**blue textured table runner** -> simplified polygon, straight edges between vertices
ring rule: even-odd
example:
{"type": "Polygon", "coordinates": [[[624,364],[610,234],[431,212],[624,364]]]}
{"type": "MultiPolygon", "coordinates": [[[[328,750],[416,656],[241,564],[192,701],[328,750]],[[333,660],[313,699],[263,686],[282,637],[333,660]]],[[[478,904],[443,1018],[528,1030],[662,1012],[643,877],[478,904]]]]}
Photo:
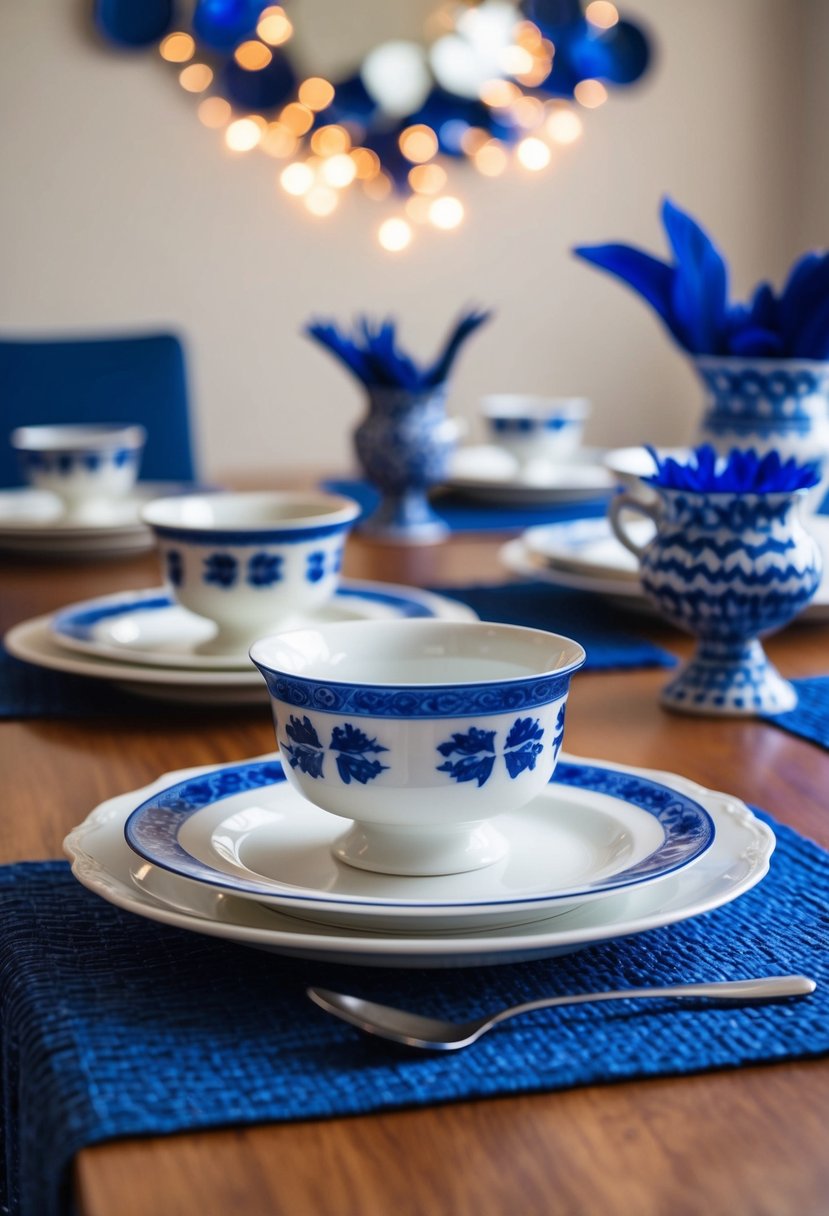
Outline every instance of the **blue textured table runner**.
{"type": "Polygon", "coordinates": [[[767,716],[767,720],[793,734],[816,743],[825,748],[829,748],[829,676],[818,676],[814,677],[795,679],[791,681],[798,695],[798,703],[794,709],[785,713],[767,716]]]}
{"type": "Polygon", "coordinates": [[[828,853],[783,826],[773,825],[779,838],[769,874],[758,887],[725,907],[688,921],[547,961],[432,972],[372,969],[290,960],[152,923],[117,909],[79,886],[63,862],[26,863],[0,868],[0,1054],[6,1194],[0,1196],[13,1216],[67,1216],[69,1165],[80,1148],[108,1139],[234,1125],[338,1116],[506,1094],[548,1091],[580,1085],[815,1056],[829,1051],[828,853]],[[311,1006],[304,993],[312,983],[459,1020],[539,995],[687,981],[738,978],[785,972],[807,973],[819,982],[815,995],[795,1002],[755,1007],[701,1008],[662,1003],[597,1005],[539,1011],[501,1026],[469,1049],[447,1055],[415,1053],[366,1036],[311,1006]]]}
{"type": "MultiPolygon", "coordinates": [[[[432,506],[453,533],[474,532],[518,532],[533,526],[589,518],[603,518],[606,514],[610,492],[588,500],[565,503],[552,503],[541,505],[514,505],[477,502],[457,494],[442,492],[433,496],[432,506]]],[[[379,493],[366,481],[346,478],[328,478],[322,484],[327,491],[343,494],[357,501],[363,509],[363,518],[375,509],[379,501],[379,493]]]]}
{"type": "MultiPolygon", "coordinates": [[[[439,593],[452,596],[473,608],[483,619],[542,628],[576,637],[588,650],[587,670],[673,664],[673,658],[654,644],[618,629],[617,622],[623,614],[606,602],[588,594],[555,588],[542,583],[520,583],[434,588],[439,593]]],[[[101,680],[65,674],[24,663],[8,655],[0,645],[0,718],[81,717],[158,713],[158,702],[126,693],[101,680]]],[[[263,681],[263,707],[266,703],[266,693],[263,681]]]]}

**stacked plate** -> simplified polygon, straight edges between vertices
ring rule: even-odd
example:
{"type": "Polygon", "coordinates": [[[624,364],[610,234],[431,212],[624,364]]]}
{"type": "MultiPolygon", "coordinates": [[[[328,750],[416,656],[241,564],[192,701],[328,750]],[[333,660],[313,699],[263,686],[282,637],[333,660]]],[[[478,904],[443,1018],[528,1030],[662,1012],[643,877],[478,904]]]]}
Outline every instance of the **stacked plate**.
{"type": "MultiPolygon", "coordinates": [[[[557,585],[594,593],[623,603],[628,609],[654,611],[640,588],[637,559],[615,537],[606,518],[595,518],[545,525],[529,529],[501,549],[501,560],[511,571],[557,585]]],[[[811,515],[806,525],[820,542],[824,553],[824,571],[822,583],[813,599],[800,616],[802,620],[829,621],[829,517],[811,515]]],[[[631,522],[629,531],[639,543],[645,544],[653,532],[653,524],[647,519],[631,522]]]]}
{"type": "Polygon", "coordinates": [[[565,463],[556,464],[543,460],[537,460],[521,465],[512,454],[495,445],[472,445],[457,451],[443,489],[474,501],[513,506],[563,505],[593,500],[609,496],[615,484],[613,476],[601,463],[601,454],[595,449],[581,449],[565,463]]]}
{"type": "MultiPolygon", "coordinates": [[[[136,694],[180,702],[240,704],[267,700],[263,679],[244,652],[237,655],[200,654],[200,647],[214,635],[216,626],[175,603],[164,588],[155,588],[102,597],[74,604],[52,615],[26,620],[9,631],[4,640],[8,653],[37,666],[103,680],[136,694]]],[[[313,615],[313,623],[398,618],[477,619],[474,611],[454,600],[410,587],[373,582],[343,581],[330,604],[313,615]]]]}
{"type": "Polygon", "coordinates": [[[154,543],[151,531],[139,518],[140,507],[153,498],[180,493],[193,487],[175,483],[159,483],[141,482],[136,487],[135,492],[122,502],[112,505],[100,520],[81,523],[64,518],[64,509],[58,497],[50,492],[23,487],[0,491],[0,552],[11,552],[34,556],[65,559],[118,557],[151,549],[154,543]]]}
{"type": "Polygon", "coordinates": [[[504,860],[468,874],[406,879],[354,869],[335,860],[330,847],[349,823],[310,805],[287,783],[277,756],[238,764],[170,773],[147,787],[105,802],[68,836],[64,846],[79,882],[111,902],[147,919],[287,955],[338,962],[394,967],[472,966],[546,957],[688,919],[730,902],[763,879],[775,844],[773,834],[743,803],[672,774],[562,757],[552,783],[530,805],[498,822],[510,845],[504,860]]]}

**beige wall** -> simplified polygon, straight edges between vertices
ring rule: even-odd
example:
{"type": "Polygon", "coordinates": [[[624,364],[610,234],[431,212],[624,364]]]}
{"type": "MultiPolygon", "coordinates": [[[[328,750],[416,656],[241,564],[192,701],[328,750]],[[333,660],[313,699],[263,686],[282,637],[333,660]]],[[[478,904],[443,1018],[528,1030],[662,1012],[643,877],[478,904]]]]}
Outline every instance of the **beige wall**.
{"type": "Polygon", "coordinates": [[[826,245],[829,5],[813,0],[632,0],[626,8],[651,28],[659,59],[645,82],[586,115],[586,136],[544,177],[485,180],[461,169],[454,180],[469,217],[457,235],[425,234],[405,256],[392,257],[376,247],[371,232],[385,212],[356,196],[330,221],[312,221],[275,188],[275,165],[259,153],[234,158],[196,118],[194,100],[179,89],[172,72],[154,54],[122,55],[95,43],[81,0],[3,0],[0,9],[0,332],[21,333],[173,326],[187,337],[205,472],[280,469],[292,463],[343,466],[350,460],[349,434],[362,409],[358,390],[329,358],[298,335],[304,320],[317,312],[345,320],[360,310],[395,313],[411,349],[428,356],[456,311],[468,301],[494,306],[497,321],[470,342],[453,385],[451,409],[472,419],[481,393],[502,390],[587,394],[595,404],[588,439],[601,443],[683,441],[699,415],[699,394],[691,374],[650,313],[622,288],[569,256],[571,244],[619,238],[661,248],[658,202],[665,191],[700,217],[730,256],[736,292],[743,293],[760,277],[778,279],[805,242],[826,245]]]}

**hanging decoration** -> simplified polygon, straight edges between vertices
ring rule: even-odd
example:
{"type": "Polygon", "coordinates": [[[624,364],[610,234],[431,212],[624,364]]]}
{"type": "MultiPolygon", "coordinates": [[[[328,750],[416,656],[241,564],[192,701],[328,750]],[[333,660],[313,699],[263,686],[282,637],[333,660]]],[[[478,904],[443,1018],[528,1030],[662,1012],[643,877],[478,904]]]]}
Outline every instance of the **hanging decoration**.
{"type": "Polygon", "coordinates": [[[497,177],[512,167],[535,174],[550,166],[558,150],[578,141],[583,129],[582,113],[604,104],[609,88],[630,85],[645,73],[651,56],[648,40],[641,28],[622,18],[610,0],[520,0],[448,1],[428,20],[429,37],[421,43],[400,39],[378,43],[343,79],[329,79],[304,70],[292,53],[294,4],[263,5],[261,0],[195,0],[186,18],[173,0],[96,0],[97,29],[115,45],[131,48],[157,46],[161,57],[176,70],[181,88],[199,97],[198,114],[203,124],[222,132],[225,145],[233,153],[259,151],[279,162],[278,185],[316,217],[334,213],[346,191],[355,189],[386,206],[376,234],[383,249],[398,253],[409,246],[419,225],[450,231],[464,220],[464,204],[453,183],[453,169],[465,161],[486,177],[497,177]]]}

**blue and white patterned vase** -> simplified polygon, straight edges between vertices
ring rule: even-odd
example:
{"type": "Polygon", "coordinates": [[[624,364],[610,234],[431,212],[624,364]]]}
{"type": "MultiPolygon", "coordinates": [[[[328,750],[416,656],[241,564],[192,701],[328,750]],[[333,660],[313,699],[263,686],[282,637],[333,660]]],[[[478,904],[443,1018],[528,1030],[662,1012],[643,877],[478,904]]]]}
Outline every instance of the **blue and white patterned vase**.
{"type": "Polygon", "coordinates": [[[702,356],[694,359],[694,365],[703,383],[707,397],[705,409],[698,428],[696,442],[709,442],[722,456],[735,447],[751,447],[761,455],[775,448],[784,460],[792,456],[799,462],[817,462],[821,468],[821,482],[804,500],[805,509],[817,510],[829,489],[829,361],[780,358],[749,358],[702,356]]]}
{"type": "Polygon", "coordinates": [[[368,413],[354,432],[355,448],[365,476],[380,493],[380,502],[373,514],[359,526],[361,531],[378,539],[399,543],[426,544],[444,540],[448,533],[447,525],[433,510],[428,497],[429,490],[447,478],[449,462],[457,444],[459,425],[446,414],[446,384],[418,393],[400,388],[370,388],[368,413]]]}
{"type": "Polygon", "coordinates": [[[796,705],[796,692],[768,660],[759,638],[787,624],[810,601],[820,583],[822,560],[820,547],[801,522],[800,513],[806,490],[761,493],[705,492],[654,486],[656,501],[650,504],[624,492],[610,502],[610,522],[619,540],[638,557],[643,591],[664,617],[699,638],[695,654],[661,693],[662,703],[672,709],[695,714],[752,715],[787,711],[796,705]],[[625,531],[625,511],[647,515],[656,523],[656,535],[645,545],[640,545],[625,531]]]}

